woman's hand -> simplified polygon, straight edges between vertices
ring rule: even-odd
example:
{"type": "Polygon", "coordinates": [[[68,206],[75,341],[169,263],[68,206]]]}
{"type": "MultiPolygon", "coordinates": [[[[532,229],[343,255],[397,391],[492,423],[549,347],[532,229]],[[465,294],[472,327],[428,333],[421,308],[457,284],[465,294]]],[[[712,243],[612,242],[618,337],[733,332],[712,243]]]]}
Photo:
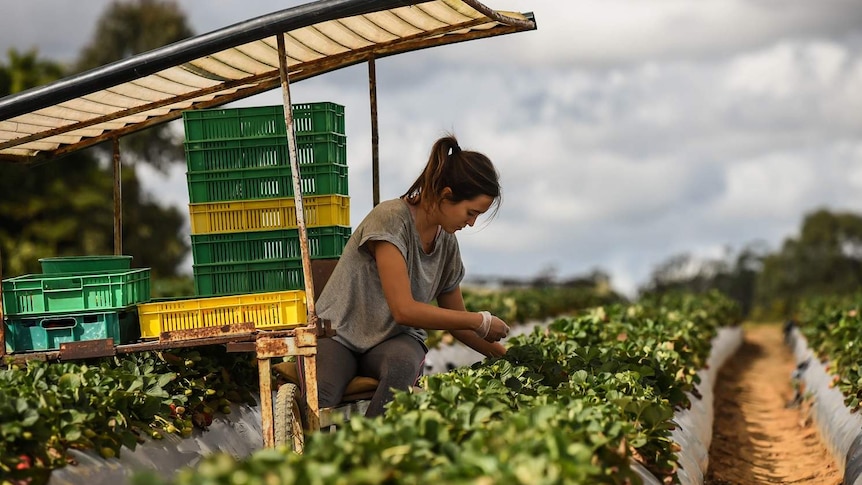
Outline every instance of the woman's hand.
{"type": "Polygon", "coordinates": [[[510,329],[508,325],[504,321],[497,317],[492,315],[491,323],[490,328],[488,334],[485,338],[486,341],[491,342],[496,342],[508,336],[510,329]]]}
{"type": "Polygon", "coordinates": [[[482,316],[482,322],[476,330],[476,333],[485,340],[489,342],[496,342],[508,336],[509,328],[507,324],[497,317],[490,314],[490,312],[484,311],[479,312],[482,316]]]}

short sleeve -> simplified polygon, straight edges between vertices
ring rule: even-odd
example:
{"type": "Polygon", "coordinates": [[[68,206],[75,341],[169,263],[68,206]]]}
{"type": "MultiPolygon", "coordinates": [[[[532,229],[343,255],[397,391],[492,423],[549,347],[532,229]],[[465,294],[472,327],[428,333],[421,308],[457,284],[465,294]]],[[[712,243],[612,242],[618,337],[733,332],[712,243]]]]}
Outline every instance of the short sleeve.
{"type": "Polygon", "coordinates": [[[406,261],[409,251],[409,238],[411,234],[409,228],[408,223],[400,213],[389,204],[380,204],[373,209],[356,230],[359,241],[359,249],[368,251],[366,244],[369,241],[384,241],[389,242],[396,246],[406,261]]]}

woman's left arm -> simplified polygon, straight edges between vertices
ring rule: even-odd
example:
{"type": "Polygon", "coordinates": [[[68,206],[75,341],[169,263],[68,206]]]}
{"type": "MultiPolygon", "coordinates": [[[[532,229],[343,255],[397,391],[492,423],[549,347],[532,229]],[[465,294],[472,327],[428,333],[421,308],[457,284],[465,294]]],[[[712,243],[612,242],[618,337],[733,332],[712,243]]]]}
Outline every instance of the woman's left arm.
{"type": "MultiPolygon", "coordinates": [[[[459,341],[476,351],[488,357],[496,357],[504,355],[506,351],[505,347],[498,342],[489,342],[478,335],[475,331],[469,330],[450,330],[450,333],[459,341]]],[[[444,308],[460,311],[466,311],[462,293],[459,285],[449,292],[440,294],[437,299],[438,306],[444,308]]]]}

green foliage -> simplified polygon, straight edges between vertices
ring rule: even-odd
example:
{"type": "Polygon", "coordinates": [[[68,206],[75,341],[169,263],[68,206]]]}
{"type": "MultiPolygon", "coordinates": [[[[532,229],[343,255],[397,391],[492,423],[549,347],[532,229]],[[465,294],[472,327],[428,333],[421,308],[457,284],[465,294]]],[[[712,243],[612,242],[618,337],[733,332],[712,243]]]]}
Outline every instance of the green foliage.
{"type": "MultiPolygon", "coordinates": [[[[671,439],[674,411],[690,406],[688,394],[696,395],[696,371],[704,366],[710,351],[710,343],[722,321],[735,321],[740,310],[717,292],[701,298],[677,295],[643,305],[598,307],[581,315],[558,319],[547,329],[514,338],[506,355],[451,372],[423,377],[424,392],[397,392],[385,415],[371,419],[354,416],[335,431],[308,434],[302,456],[285,449],[266,449],[240,461],[222,453],[209,456],[198,466],[180,471],[170,483],[178,485],[259,484],[277,483],[356,484],[408,483],[617,484],[641,483],[630,462],[638,459],[667,484],[676,481],[678,447],[671,439]]],[[[150,475],[140,475],[137,483],[166,484],[150,475]]]]}
{"type": "MultiPolygon", "coordinates": [[[[80,55],[75,70],[81,72],[117,61],[167,45],[189,37],[193,34],[184,14],[175,1],[169,0],[124,0],[110,3],[98,20],[95,33],[80,55]]],[[[131,161],[148,163],[157,168],[162,168],[171,163],[183,161],[184,153],[181,141],[169,123],[147,129],[124,137],[124,158],[131,161]]]]}
{"type": "MultiPolygon", "coordinates": [[[[532,321],[540,321],[596,306],[620,302],[624,299],[615,293],[599,291],[591,287],[578,287],[551,286],[539,288],[523,288],[500,290],[462,289],[465,306],[468,311],[488,311],[502,319],[511,326],[532,321]]],[[[451,343],[451,337],[448,332],[431,330],[427,342],[430,349],[444,343],[451,343]]]]}
{"type": "Polygon", "coordinates": [[[133,449],[143,437],[158,439],[166,432],[189,437],[194,427],[207,428],[216,412],[230,412],[230,402],[252,402],[252,391],[257,392],[257,371],[250,354],[229,354],[217,347],[204,347],[199,349],[141,353],[94,360],[83,363],[49,363],[32,360],[24,364],[10,363],[0,375],[0,475],[20,479],[37,477],[47,477],[48,470],[66,465],[68,448],[93,449],[106,458],[119,455],[121,446],[133,449]]]}
{"type": "Polygon", "coordinates": [[[862,289],[862,215],[845,212],[832,212],[822,209],[804,216],[798,237],[786,239],[779,251],[770,251],[758,243],[748,245],[737,254],[730,253],[724,258],[700,261],[688,254],[674,256],[655,268],[649,283],[641,291],[643,295],[660,294],[670,291],[702,292],[711,289],[718,289],[735,300],[749,319],[763,321],[789,318],[795,313],[800,300],[820,295],[844,294],[862,289]]]}
{"type": "Polygon", "coordinates": [[[862,215],[820,210],[807,215],[803,222],[799,237],[787,239],[780,251],[765,258],[758,285],[758,302],[764,309],[773,308],[784,311],[781,317],[790,317],[801,300],[820,295],[844,294],[862,288],[862,215]]]}
{"type": "Polygon", "coordinates": [[[828,362],[828,370],[833,376],[832,385],[837,386],[845,397],[845,403],[852,412],[859,411],[862,400],[862,341],[862,293],[823,297],[812,297],[804,300],[800,306],[798,317],[801,332],[805,337],[810,347],[821,360],[828,362]]]}
{"type": "MultiPolygon", "coordinates": [[[[73,153],[63,159],[36,166],[5,163],[0,164],[0,241],[0,255],[3,277],[40,272],[38,258],[56,256],[113,254],[113,175],[111,169],[105,167],[106,153],[96,148],[73,153]]],[[[123,253],[134,256],[134,267],[151,267],[155,276],[172,275],[189,250],[188,245],[179,235],[186,224],[184,215],[177,208],[165,208],[148,198],[142,191],[134,170],[127,164],[122,170],[123,218],[123,253]]],[[[11,50],[7,65],[0,63],[0,97],[60,79],[64,72],[59,64],[38,58],[35,51],[23,55],[11,50]]],[[[123,150],[125,160],[135,158],[134,150],[123,150]]]]}

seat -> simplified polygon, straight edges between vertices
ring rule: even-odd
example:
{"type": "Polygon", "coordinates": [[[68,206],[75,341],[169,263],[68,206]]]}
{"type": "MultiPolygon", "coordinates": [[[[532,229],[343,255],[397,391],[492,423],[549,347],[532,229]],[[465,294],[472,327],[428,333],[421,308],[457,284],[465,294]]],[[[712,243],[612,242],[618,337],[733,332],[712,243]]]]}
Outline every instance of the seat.
{"type": "MultiPolygon", "coordinates": [[[[373,378],[365,376],[355,376],[348,384],[343,395],[341,403],[348,403],[371,398],[378,387],[379,381],[373,378]]],[[[272,366],[272,370],[277,374],[286,380],[293,383],[302,388],[298,367],[296,362],[283,362],[272,366]]]]}

